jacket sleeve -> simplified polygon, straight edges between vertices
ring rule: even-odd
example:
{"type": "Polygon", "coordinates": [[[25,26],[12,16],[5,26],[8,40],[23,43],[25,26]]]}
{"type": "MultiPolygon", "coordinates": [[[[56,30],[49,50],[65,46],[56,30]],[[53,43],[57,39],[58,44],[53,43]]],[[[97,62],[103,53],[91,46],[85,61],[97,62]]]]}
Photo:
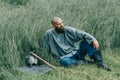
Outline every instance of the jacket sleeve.
{"type": "Polygon", "coordinates": [[[80,40],[83,39],[85,40],[90,44],[95,40],[97,39],[88,33],[80,30],[77,30],[76,28],[76,38],[80,40]]]}
{"type": "Polygon", "coordinates": [[[43,38],[43,49],[49,49],[49,37],[47,33],[46,32],[43,38]]]}

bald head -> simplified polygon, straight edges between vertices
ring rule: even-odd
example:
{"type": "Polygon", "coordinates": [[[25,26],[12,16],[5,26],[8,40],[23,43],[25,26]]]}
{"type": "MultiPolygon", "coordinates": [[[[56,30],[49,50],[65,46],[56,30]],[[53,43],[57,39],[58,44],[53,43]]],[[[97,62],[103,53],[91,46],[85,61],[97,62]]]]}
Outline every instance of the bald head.
{"type": "Polygon", "coordinates": [[[62,19],[58,17],[53,17],[51,21],[52,26],[53,25],[57,22],[55,21],[59,21],[58,20],[62,21],[62,19]]]}
{"type": "Polygon", "coordinates": [[[64,33],[64,26],[62,22],[62,19],[58,17],[53,17],[53,19],[51,21],[52,26],[55,30],[56,32],[60,33],[64,33]]]}

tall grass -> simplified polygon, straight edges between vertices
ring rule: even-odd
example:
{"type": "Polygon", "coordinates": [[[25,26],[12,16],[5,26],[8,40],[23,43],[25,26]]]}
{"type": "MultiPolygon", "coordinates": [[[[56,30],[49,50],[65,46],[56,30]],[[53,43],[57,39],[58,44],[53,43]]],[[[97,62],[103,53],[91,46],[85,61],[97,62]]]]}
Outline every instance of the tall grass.
{"type": "Polygon", "coordinates": [[[25,5],[31,0],[1,0],[4,1],[7,3],[11,5],[25,5]]]}
{"type": "MultiPolygon", "coordinates": [[[[46,53],[42,53],[42,38],[44,34],[47,29],[51,28],[50,21],[53,16],[57,16],[62,18],[64,22],[64,25],[72,26],[73,27],[86,31],[91,34],[95,36],[98,40],[102,49],[106,50],[109,49],[115,49],[120,47],[120,38],[119,40],[120,32],[120,5],[120,1],[118,0],[101,0],[103,1],[97,0],[47,0],[5,0],[7,1],[0,0],[0,56],[0,67],[5,68],[4,70],[9,69],[23,65],[24,65],[24,57],[31,51],[36,49],[36,53],[46,59],[46,55],[47,56],[50,56],[46,53]],[[18,5],[13,5],[13,4],[17,4],[18,5]]],[[[54,62],[51,57],[50,59],[47,59],[48,61],[52,60],[51,62],[55,63],[54,62]]]]}

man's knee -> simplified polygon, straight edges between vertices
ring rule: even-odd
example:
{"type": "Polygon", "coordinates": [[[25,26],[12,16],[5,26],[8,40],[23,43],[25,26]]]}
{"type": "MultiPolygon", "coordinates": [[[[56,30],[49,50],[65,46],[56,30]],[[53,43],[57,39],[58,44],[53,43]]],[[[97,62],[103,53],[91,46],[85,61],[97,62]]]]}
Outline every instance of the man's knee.
{"type": "Polygon", "coordinates": [[[74,59],[69,57],[65,57],[60,59],[60,64],[64,66],[64,67],[68,67],[71,66],[76,65],[77,61],[74,59]]]}

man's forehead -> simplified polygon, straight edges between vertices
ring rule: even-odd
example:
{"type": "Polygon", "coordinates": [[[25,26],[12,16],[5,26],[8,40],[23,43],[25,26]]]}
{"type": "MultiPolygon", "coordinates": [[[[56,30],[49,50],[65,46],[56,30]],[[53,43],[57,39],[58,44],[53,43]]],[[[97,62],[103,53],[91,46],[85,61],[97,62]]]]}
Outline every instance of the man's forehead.
{"type": "Polygon", "coordinates": [[[56,20],[53,21],[56,23],[61,23],[63,21],[60,19],[56,20]]]}
{"type": "Polygon", "coordinates": [[[53,19],[51,21],[52,25],[54,25],[54,23],[58,23],[56,24],[62,23],[62,19],[58,17],[53,17],[53,19]]]}

